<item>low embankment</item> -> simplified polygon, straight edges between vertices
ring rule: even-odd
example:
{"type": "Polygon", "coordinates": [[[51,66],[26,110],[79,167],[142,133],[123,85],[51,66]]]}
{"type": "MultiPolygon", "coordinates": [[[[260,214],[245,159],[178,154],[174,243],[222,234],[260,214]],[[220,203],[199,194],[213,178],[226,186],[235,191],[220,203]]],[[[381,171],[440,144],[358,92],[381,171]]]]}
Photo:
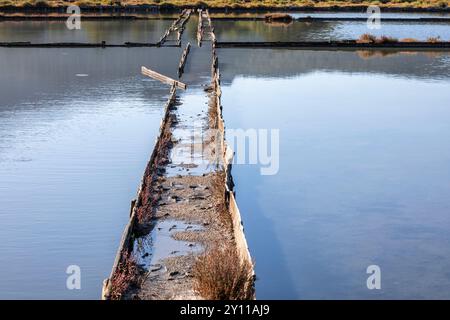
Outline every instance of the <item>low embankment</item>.
{"type": "Polygon", "coordinates": [[[353,50],[364,49],[396,49],[404,51],[413,50],[411,51],[424,50],[443,50],[447,51],[450,50],[450,42],[438,41],[434,42],[424,41],[416,41],[404,42],[400,41],[384,42],[362,42],[358,40],[344,40],[340,41],[303,41],[281,42],[217,42],[217,48],[282,48],[305,49],[330,50],[341,49],[349,49],[353,50]]]}
{"type": "MultiPolygon", "coordinates": [[[[110,276],[104,283],[102,299],[254,299],[254,270],[244,233],[241,217],[234,195],[231,168],[233,153],[225,141],[225,127],[222,115],[220,80],[217,55],[215,49],[215,39],[208,14],[199,13],[202,20],[202,41],[212,42],[211,71],[211,82],[204,92],[201,100],[195,100],[193,105],[179,99],[175,85],[171,90],[165,109],[158,138],[143,177],[136,199],[132,201],[130,219],[123,234],[110,276]],[[179,130],[193,124],[191,108],[205,108],[206,118],[197,117],[197,123],[208,130],[199,143],[202,147],[202,156],[208,169],[192,175],[189,170],[196,170],[196,161],[173,162],[175,150],[197,148],[197,146],[185,146],[184,141],[192,138],[180,136],[179,130]],[[177,172],[190,172],[173,174],[177,172]]],[[[180,63],[185,64],[187,55],[183,54],[180,63]]],[[[210,50],[210,46],[202,46],[201,50],[210,50]]]]}

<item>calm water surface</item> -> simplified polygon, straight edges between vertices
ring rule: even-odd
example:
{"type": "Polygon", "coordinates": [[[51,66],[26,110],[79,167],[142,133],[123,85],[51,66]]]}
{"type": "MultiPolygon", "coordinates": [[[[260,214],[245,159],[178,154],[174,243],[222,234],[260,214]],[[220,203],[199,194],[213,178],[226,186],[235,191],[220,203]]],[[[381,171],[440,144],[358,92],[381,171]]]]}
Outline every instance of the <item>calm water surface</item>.
{"type": "Polygon", "coordinates": [[[271,59],[270,64],[262,65],[254,50],[231,51],[223,49],[218,53],[222,58],[224,116],[228,128],[263,128],[280,130],[280,171],[274,176],[261,176],[258,166],[235,165],[232,169],[251,253],[256,260],[257,284],[257,297],[261,299],[418,298],[450,298],[450,197],[450,124],[450,55],[403,55],[363,58],[356,53],[271,50],[260,51],[261,59],[271,59]],[[382,273],[382,289],[370,291],[366,286],[366,268],[373,264],[380,265],[382,273]]]}
{"type": "MultiPolygon", "coordinates": [[[[220,50],[220,61],[223,74],[225,117],[228,127],[281,128],[281,169],[277,176],[261,177],[257,167],[234,167],[239,200],[252,253],[257,260],[258,298],[415,297],[449,297],[448,226],[449,136],[448,117],[449,56],[432,54],[355,53],[257,50],[220,50]],[[380,264],[383,271],[383,291],[369,293],[365,288],[365,268],[372,263],[380,264]]],[[[139,75],[142,64],[175,78],[181,51],[173,48],[93,49],[4,49],[0,52],[0,220],[0,298],[99,298],[102,280],[109,274],[123,228],[128,219],[129,202],[134,196],[157,133],[168,88],[139,75]],[[67,265],[78,264],[82,271],[82,291],[68,291],[65,286],[67,265]]],[[[0,22],[0,41],[106,41],[112,43],[131,41],[156,41],[170,21],[86,21],[81,31],[68,31],[62,22],[0,22]]],[[[185,82],[200,83],[198,69],[203,58],[194,46],[191,53],[194,62],[187,65],[185,82]]],[[[197,24],[195,18],[188,23],[185,35],[194,43],[197,24]]],[[[271,34],[264,25],[254,36],[270,40],[271,34]]]]}
{"type": "Polygon", "coordinates": [[[146,79],[139,74],[141,65],[156,66],[167,74],[175,75],[174,66],[179,58],[179,50],[155,49],[118,50],[78,49],[23,50],[0,49],[0,176],[0,216],[2,221],[0,236],[0,298],[80,298],[99,299],[102,281],[110,271],[123,228],[128,219],[129,204],[135,193],[154,143],[162,114],[162,108],[168,95],[168,87],[146,79]],[[65,286],[67,265],[80,265],[82,273],[82,291],[68,291],[65,286]]]}
{"type": "MultiPolygon", "coordinates": [[[[102,282],[109,275],[124,226],[128,222],[130,201],[135,195],[157,135],[163,111],[170,87],[140,75],[140,66],[147,66],[173,78],[177,77],[177,68],[181,52],[181,48],[85,49],[14,49],[2,48],[0,52],[0,170],[0,275],[0,298],[49,299],[96,299],[100,298],[102,282]],[[66,268],[70,265],[81,266],[82,290],[66,290],[66,268]]],[[[0,23],[0,35],[11,41],[91,41],[105,39],[115,43],[127,41],[152,41],[152,34],[139,23],[119,21],[109,22],[82,23],[83,29],[74,32],[66,30],[63,22],[39,23],[34,27],[27,22],[14,24],[0,23]],[[113,24],[112,32],[105,30],[105,24],[113,24]]],[[[186,65],[184,80],[188,85],[203,83],[204,58],[210,59],[210,54],[193,47],[189,56],[197,62],[186,65]]],[[[193,18],[186,26],[185,39],[195,44],[197,21],[193,18]]],[[[156,40],[170,21],[153,21],[145,21],[154,27],[156,40]]]]}
{"type": "Polygon", "coordinates": [[[121,44],[125,42],[156,42],[170,25],[172,20],[143,20],[127,21],[123,20],[85,21],[81,20],[81,30],[69,30],[63,21],[6,21],[0,22],[0,42],[14,41],[49,42],[98,42],[105,41],[109,43],[121,44]]]}
{"type": "Polygon", "coordinates": [[[263,21],[220,21],[218,20],[214,22],[217,37],[219,41],[304,41],[355,39],[361,35],[367,33],[373,34],[379,36],[384,35],[394,37],[399,39],[408,38],[414,38],[420,40],[425,40],[429,37],[439,37],[443,40],[450,40],[450,25],[447,23],[422,23],[420,24],[412,22],[382,22],[380,29],[368,29],[366,22],[342,22],[338,21],[304,22],[294,22],[288,25],[276,24],[270,24],[263,21]]]}
{"type": "MultiPolygon", "coordinates": [[[[330,17],[337,18],[335,17],[346,18],[350,17],[355,18],[366,18],[369,16],[364,9],[360,12],[341,12],[307,11],[304,12],[296,11],[283,12],[289,14],[295,18],[306,17],[317,17],[326,18],[330,17]]],[[[432,17],[439,18],[446,18],[450,17],[449,13],[413,13],[408,13],[382,12],[382,17],[389,18],[428,18],[432,17]]],[[[225,16],[232,17],[264,17],[266,14],[252,13],[211,13],[211,17],[221,17],[225,16]]]]}

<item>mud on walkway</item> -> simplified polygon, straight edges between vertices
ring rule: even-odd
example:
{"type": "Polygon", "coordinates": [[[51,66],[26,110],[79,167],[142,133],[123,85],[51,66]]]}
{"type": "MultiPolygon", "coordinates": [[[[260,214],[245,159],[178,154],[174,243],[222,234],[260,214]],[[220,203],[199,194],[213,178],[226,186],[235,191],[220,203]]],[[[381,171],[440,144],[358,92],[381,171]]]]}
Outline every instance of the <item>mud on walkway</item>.
{"type": "Polygon", "coordinates": [[[192,42],[199,41],[189,55],[183,79],[188,86],[188,90],[179,94],[173,86],[166,106],[159,137],[148,165],[136,200],[132,205],[130,222],[124,233],[110,279],[106,280],[104,287],[103,298],[110,299],[203,299],[194,289],[193,268],[199,255],[207,249],[219,245],[226,248],[234,248],[241,260],[249,262],[250,258],[241,223],[240,216],[233,196],[229,160],[230,151],[224,140],[224,127],[220,104],[220,85],[214,37],[209,14],[200,12],[198,17],[201,21],[191,19],[190,26],[194,30],[193,23],[202,26],[195,36],[187,40],[192,42]]]}

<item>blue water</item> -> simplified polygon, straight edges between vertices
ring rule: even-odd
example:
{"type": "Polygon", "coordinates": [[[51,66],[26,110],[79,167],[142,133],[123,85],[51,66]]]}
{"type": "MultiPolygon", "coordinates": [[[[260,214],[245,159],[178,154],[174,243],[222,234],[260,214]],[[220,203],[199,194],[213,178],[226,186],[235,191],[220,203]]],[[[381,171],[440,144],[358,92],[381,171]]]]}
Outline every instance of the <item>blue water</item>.
{"type": "Polygon", "coordinates": [[[441,23],[393,22],[385,22],[381,21],[380,29],[370,29],[365,21],[361,21],[352,22],[344,21],[294,22],[288,25],[278,24],[270,24],[263,21],[222,21],[218,20],[214,22],[217,37],[219,41],[299,41],[340,40],[357,39],[363,34],[369,33],[378,36],[384,35],[400,39],[409,38],[413,38],[424,41],[431,37],[438,37],[446,41],[450,40],[450,30],[449,23],[441,23]]]}
{"type": "Polygon", "coordinates": [[[171,67],[179,60],[179,50],[120,50],[0,49],[0,181],[0,275],[0,299],[51,299],[99,299],[103,280],[109,275],[124,226],[128,222],[130,201],[135,195],[148,159],[152,150],[169,90],[167,86],[140,76],[140,65],[152,66],[158,60],[160,70],[168,74],[175,74],[171,67]],[[66,267],[77,264],[81,269],[81,290],[66,290],[66,267]],[[160,54],[166,56],[163,64],[160,54]]]}
{"type": "MultiPolygon", "coordinates": [[[[280,172],[274,176],[260,176],[258,166],[234,166],[233,173],[251,252],[257,262],[257,298],[396,298],[449,297],[448,229],[449,133],[449,56],[435,53],[403,55],[390,53],[250,50],[219,50],[226,128],[280,128],[280,172]],[[383,290],[376,292],[365,289],[365,269],[369,263],[380,264],[383,290]]],[[[130,200],[134,197],[157,133],[168,87],[139,75],[142,64],[175,78],[181,50],[173,48],[91,49],[4,49],[0,50],[0,257],[0,298],[18,298],[99,299],[103,279],[109,275],[121,234],[128,219],[130,200]],[[66,289],[66,267],[74,264],[81,267],[81,291],[66,289]]],[[[155,41],[167,22],[142,24],[118,22],[89,22],[78,32],[68,32],[62,22],[34,22],[0,23],[0,41],[107,41],[113,43],[128,41],[155,41]]],[[[198,82],[196,69],[204,58],[194,47],[191,54],[197,62],[187,64],[185,82],[198,82]]],[[[191,20],[184,35],[195,38],[196,22],[191,20]]],[[[271,39],[270,30],[263,29],[264,39],[271,39]]],[[[237,24],[233,32],[242,32],[237,24]]],[[[256,29],[254,39],[261,36],[256,29]]]]}
{"type": "Polygon", "coordinates": [[[234,165],[233,173],[239,203],[251,252],[256,261],[257,285],[257,299],[399,299],[450,298],[450,197],[450,125],[449,56],[404,55],[396,57],[376,58],[370,62],[353,53],[322,53],[323,64],[318,63],[315,70],[304,72],[295,61],[303,60],[303,66],[318,59],[314,52],[271,51],[272,64],[283,58],[289,70],[266,67],[252,69],[247,55],[253,54],[251,50],[232,53],[224,49],[220,51],[222,58],[224,116],[228,129],[280,129],[279,173],[271,176],[262,176],[258,165],[234,165]],[[370,264],[381,267],[381,290],[368,290],[366,269],[370,264]],[[379,72],[388,59],[397,59],[398,70],[379,72]],[[426,76],[431,66],[444,74],[440,77],[426,76]],[[241,64],[249,63],[246,76],[242,74],[241,64]],[[423,74],[415,73],[412,65],[423,69],[423,74]],[[232,64],[239,53],[240,62],[232,64]]]}

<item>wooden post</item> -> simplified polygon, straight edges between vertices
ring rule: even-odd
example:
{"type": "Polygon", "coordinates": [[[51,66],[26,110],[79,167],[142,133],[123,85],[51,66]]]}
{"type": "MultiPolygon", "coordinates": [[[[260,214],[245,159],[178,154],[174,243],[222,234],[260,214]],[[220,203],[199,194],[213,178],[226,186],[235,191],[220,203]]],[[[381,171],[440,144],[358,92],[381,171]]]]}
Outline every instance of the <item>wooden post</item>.
{"type": "Polygon", "coordinates": [[[184,9],[181,14],[171,25],[166,31],[157,43],[157,46],[162,46],[165,42],[167,38],[172,32],[176,31],[177,33],[177,45],[181,45],[181,35],[184,30],[184,26],[187,21],[190,17],[191,11],[190,9],[184,9]]]}

